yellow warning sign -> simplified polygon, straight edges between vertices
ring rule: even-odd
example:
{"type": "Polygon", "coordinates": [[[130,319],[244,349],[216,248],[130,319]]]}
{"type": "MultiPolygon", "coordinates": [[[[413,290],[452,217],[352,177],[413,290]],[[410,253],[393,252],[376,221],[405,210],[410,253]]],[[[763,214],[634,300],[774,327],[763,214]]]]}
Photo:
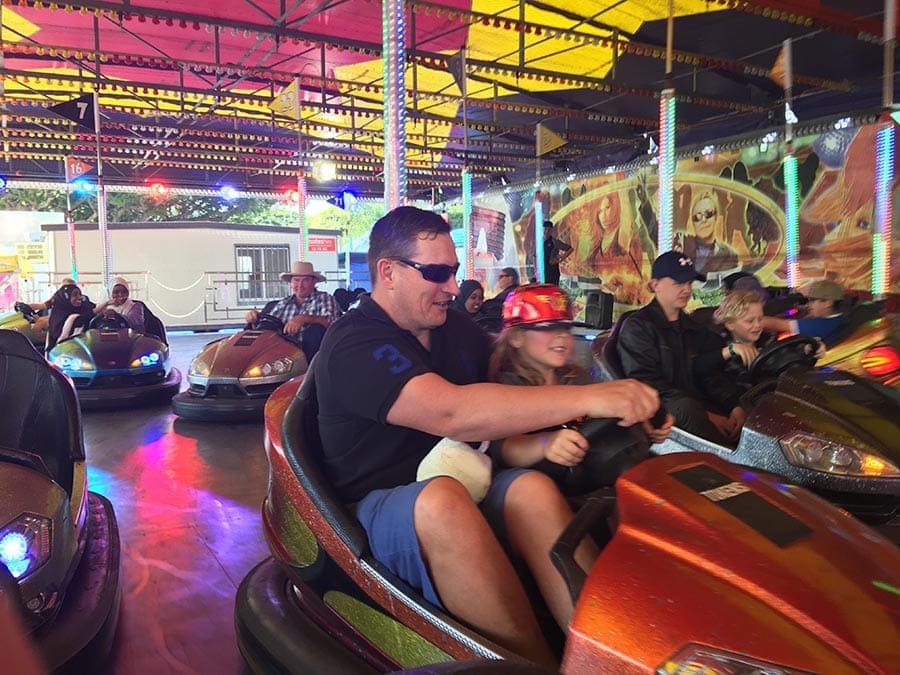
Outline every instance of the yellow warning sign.
{"type": "Polygon", "coordinates": [[[42,242],[21,242],[16,244],[16,255],[22,260],[26,260],[31,263],[44,264],[48,263],[48,252],[46,243],[42,242]]]}

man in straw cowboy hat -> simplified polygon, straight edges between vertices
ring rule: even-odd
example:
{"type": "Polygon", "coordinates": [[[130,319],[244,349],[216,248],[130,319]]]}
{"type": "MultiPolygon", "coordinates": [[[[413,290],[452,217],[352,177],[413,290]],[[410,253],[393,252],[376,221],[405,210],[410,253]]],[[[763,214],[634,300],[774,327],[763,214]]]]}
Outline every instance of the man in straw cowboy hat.
{"type": "MultiPolygon", "coordinates": [[[[326,328],[342,314],[334,297],[326,292],[316,290],[315,285],[321,281],[325,281],[325,277],[314,269],[312,263],[303,261],[294,261],[290,272],[280,274],[282,281],[290,281],[292,294],[275,303],[266,313],[276,317],[284,323],[284,333],[299,342],[308,362],[319,349],[326,328]]],[[[247,313],[245,320],[252,324],[256,322],[260,312],[254,309],[247,313]]]]}

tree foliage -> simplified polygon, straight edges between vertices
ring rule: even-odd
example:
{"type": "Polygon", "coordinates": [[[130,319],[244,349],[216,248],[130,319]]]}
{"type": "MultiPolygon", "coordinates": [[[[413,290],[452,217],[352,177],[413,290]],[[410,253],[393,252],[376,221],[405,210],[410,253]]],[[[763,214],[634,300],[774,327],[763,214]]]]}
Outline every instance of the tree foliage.
{"type": "MultiPolygon", "coordinates": [[[[171,195],[156,197],[145,193],[123,192],[107,192],[107,221],[111,223],[187,221],[201,221],[289,227],[297,227],[299,219],[296,205],[260,198],[239,199],[229,202],[215,196],[171,195]]],[[[357,201],[350,208],[342,209],[332,205],[322,208],[308,208],[306,220],[308,228],[332,230],[350,238],[354,249],[363,248],[373,223],[385,213],[383,201],[357,201]]],[[[0,195],[0,210],[66,212],[66,189],[62,187],[53,189],[13,189],[0,195]]],[[[97,222],[97,198],[95,192],[82,195],[72,192],[70,201],[75,222],[97,222]]],[[[446,208],[451,227],[462,227],[462,205],[450,204],[446,208]]]]}

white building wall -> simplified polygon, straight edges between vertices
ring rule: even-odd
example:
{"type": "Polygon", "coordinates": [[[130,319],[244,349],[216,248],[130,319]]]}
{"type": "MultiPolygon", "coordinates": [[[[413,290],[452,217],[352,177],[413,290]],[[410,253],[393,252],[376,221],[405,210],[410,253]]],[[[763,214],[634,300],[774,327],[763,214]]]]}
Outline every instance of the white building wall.
{"type": "MultiPolygon", "coordinates": [[[[208,326],[240,324],[249,306],[240,306],[237,297],[236,245],[287,245],[290,249],[290,260],[296,260],[299,243],[296,230],[285,228],[190,223],[142,224],[110,225],[111,274],[125,276],[132,285],[132,296],[147,303],[167,326],[208,326]]],[[[104,300],[109,296],[102,282],[102,249],[99,232],[95,225],[76,227],[76,255],[80,285],[95,303],[104,300]]],[[[51,275],[46,281],[46,293],[48,297],[70,271],[70,252],[67,232],[62,226],[47,226],[51,275]]],[[[331,248],[329,241],[334,238],[334,251],[310,251],[307,259],[330,279],[319,285],[319,289],[331,292],[339,285],[337,266],[338,232],[313,231],[320,248],[331,248]]],[[[281,297],[291,292],[285,282],[279,291],[281,297]]]]}

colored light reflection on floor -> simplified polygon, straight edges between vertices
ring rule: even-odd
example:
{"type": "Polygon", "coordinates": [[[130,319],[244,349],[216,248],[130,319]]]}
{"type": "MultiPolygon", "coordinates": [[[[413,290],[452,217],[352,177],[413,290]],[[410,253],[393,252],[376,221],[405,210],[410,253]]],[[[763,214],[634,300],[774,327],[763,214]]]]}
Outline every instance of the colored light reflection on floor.
{"type": "MultiPolygon", "coordinates": [[[[156,673],[241,673],[245,667],[236,646],[233,623],[234,599],[239,582],[253,566],[269,554],[263,535],[260,508],[266,490],[268,469],[263,446],[262,424],[227,425],[185,422],[174,415],[168,405],[114,412],[94,412],[83,415],[89,489],[107,497],[114,505],[120,533],[122,606],[110,671],[120,675],[156,673]]],[[[217,338],[217,334],[190,334],[170,339],[174,365],[182,370],[204,344],[217,338]]]]}

